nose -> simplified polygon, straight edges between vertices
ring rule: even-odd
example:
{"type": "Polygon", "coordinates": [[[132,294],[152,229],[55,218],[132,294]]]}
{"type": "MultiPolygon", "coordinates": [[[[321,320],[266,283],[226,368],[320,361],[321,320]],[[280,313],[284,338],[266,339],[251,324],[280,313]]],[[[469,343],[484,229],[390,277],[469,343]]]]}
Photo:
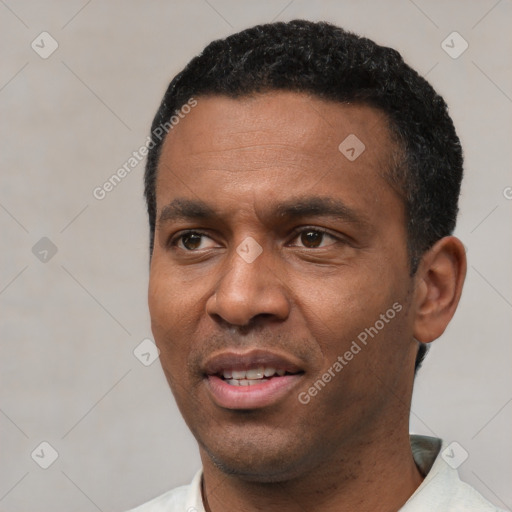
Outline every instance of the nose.
{"type": "Polygon", "coordinates": [[[242,253],[234,251],[226,265],[217,283],[215,291],[207,301],[206,306],[206,313],[216,321],[223,321],[231,326],[244,327],[264,319],[268,321],[283,321],[288,317],[290,310],[290,304],[284,279],[278,275],[279,271],[271,254],[266,249],[253,260],[242,253]]]}

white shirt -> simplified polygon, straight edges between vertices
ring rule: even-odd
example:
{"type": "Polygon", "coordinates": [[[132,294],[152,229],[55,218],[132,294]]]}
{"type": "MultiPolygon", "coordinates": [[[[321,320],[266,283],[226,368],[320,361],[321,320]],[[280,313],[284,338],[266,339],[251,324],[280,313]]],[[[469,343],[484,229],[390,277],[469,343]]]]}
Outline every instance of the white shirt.
{"type": "MultiPolygon", "coordinates": [[[[446,448],[439,439],[431,437],[412,435],[410,439],[413,456],[416,463],[422,474],[426,475],[422,483],[398,512],[501,512],[498,508],[492,505],[473,488],[459,479],[458,472],[449,465],[441,455],[446,448]]],[[[199,471],[189,485],[176,488],[128,512],[205,512],[201,494],[201,485],[202,471],[199,471]]],[[[444,456],[448,459],[455,454],[448,449],[444,456]]]]}

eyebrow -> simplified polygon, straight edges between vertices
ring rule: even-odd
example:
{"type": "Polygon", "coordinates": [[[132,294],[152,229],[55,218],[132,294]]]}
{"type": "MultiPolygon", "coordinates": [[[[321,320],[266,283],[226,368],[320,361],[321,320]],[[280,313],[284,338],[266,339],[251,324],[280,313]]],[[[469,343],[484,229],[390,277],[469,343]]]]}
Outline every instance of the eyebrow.
{"type": "Polygon", "coordinates": [[[292,199],[278,205],[276,209],[276,214],[280,216],[292,219],[306,217],[332,217],[352,224],[364,226],[369,224],[369,220],[364,215],[349,207],[343,201],[327,197],[308,197],[292,199]]]}
{"type": "MultiPolygon", "coordinates": [[[[307,196],[308,197],[293,198],[279,204],[272,209],[271,216],[285,218],[290,220],[308,217],[332,217],[355,225],[366,226],[370,223],[364,215],[355,211],[340,200],[327,197],[307,196]]],[[[220,219],[221,215],[217,213],[213,207],[201,200],[192,200],[184,198],[178,198],[163,207],[158,219],[158,224],[170,221],[211,220],[220,219]]]]}
{"type": "Polygon", "coordinates": [[[196,220],[209,219],[217,217],[213,209],[206,203],[200,200],[193,200],[182,198],[177,198],[170,202],[170,203],[163,207],[157,222],[162,223],[170,221],[189,220],[196,220]]]}

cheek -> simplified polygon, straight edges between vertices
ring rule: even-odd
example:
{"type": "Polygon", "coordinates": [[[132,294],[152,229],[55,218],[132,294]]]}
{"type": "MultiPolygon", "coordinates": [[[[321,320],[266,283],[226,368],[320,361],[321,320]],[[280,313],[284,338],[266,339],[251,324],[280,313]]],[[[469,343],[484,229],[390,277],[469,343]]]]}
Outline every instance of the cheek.
{"type": "Polygon", "coordinates": [[[160,358],[165,370],[174,361],[179,361],[183,352],[182,340],[186,339],[185,334],[190,330],[192,305],[190,291],[185,292],[172,276],[172,274],[161,270],[156,265],[152,265],[150,276],[148,294],[148,301],[152,330],[155,341],[160,351],[160,358]]]}
{"type": "Polygon", "coordinates": [[[393,290],[392,283],[387,283],[384,275],[374,276],[370,269],[347,267],[339,268],[330,274],[310,279],[300,276],[292,288],[295,293],[303,315],[308,319],[308,323],[324,330],[327,337],[345,337],[349,335],[357,334],[357,330],[366,327],[368,322],[377,320],[379,315],[392,305],[397,298],[398,292],[393,290]]]}
{"type": "Polygon", "coordinates": [[[152,269],[149,282],[148,299],[149,309],[153,328],[167,329],[173,325],[178,312],[176,306],[177,295],[176,288],[169,277],[157,270],[152,269]]]}
{"type": "Polygon", "coordinates": [[[397,345],[404,337],[407,321],[405,317],[407,294],[405,288],[396,277],[389,272],[375,272],[375,269],[356,269],[347,268],[339,270],[328,278],[317,281],[315,286],[307,286],[304,281],[297,287],[302,290],[298,303],[307,326],[318,344],[323,355],[324,368],[329,368],[338,358],[351,350],[357,354],[347,354],[350,359],[348,366],[355,368],[374,367],[388,360],[396,350],[401,350],[397,345]]]}
{"type": "Polygon", "coordinates": [[[151,265],[148,294],[148,302],[151,318],[153,323],[160,324],[165,328],[174,327],[179,327],[197,307],[200,301],[199,297],[201,293],[201,279],[185,280],[178,270],[169,267],[160,255],[155,254],[151,265]]]}
{"type": "Polygon", "coordinates": [[[205,328],[205,301],[208,296],[211,284],[204,272],[198,273],[192,278],[178,268],[171,268],[162,254],[155,253],[151,266],[148,294],[148,302],[154,339],[160,351],[160,361],[169,381],[172,376],[180,375],[180,381],[190,378],[187,371],[190,355],[200,349],[201,342],[208,333],[205,328]]]}

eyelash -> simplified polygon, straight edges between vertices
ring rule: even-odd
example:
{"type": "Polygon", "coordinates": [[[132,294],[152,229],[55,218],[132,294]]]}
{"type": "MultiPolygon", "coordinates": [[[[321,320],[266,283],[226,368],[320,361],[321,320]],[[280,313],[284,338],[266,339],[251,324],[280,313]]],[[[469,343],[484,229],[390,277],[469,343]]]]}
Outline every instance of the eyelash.
{"type": "MultiPolygon", "coordinates": [[[[330,237],[338,242],[342,242],[339,236],[334,235],[329,231],[325,229],[317,227],[309,226],[302,226],[294,231],[292,235],[292,240],[294,240],[302,234],[309,231],[313,231],[321,234],[330,237]]],[[[309,249],[311,248],[306,248],[309,249]]]]}
{"type": "MultiPolygon", "coordinates": [[[[183,231],[177,234],[170,239],[168,245],[171,247],[176,247],[178,244],[185,236],[193,234],[199,235],[205,237],[212,239],[211,238],[208,234],[200,230],[192,229],[194,230],[189,230],[183,231]]],[[[187,251],[190,252],[194,252],[192,251],[187,251]]]]}
{"type": "MultiPolygon", "coordinates": [[[[294,240],[303,233],[309,231],[313,231],[319,233],[323,235],[329,236],[334,239],[338,243],[343,243],[343,241],[340,237],[333,234],[329,231],[325,229],[317,227],[309,226],[303,226],[298,228],[292,233],[291,238],[292,242],[294,240]]],[[[188,230],[178,234],[171,238],[169,242],[170,247],[176,248],[178,244],[185,236],[189,235],[194,234],[206,237],[212,239],[210,235],[200,230],[188,230]]],[[[181,249],[190,252],[196,252],[193,250],[181,249]]],[[[310,249],[312,248],[303,247],[306,249],[310,249]]]]}

